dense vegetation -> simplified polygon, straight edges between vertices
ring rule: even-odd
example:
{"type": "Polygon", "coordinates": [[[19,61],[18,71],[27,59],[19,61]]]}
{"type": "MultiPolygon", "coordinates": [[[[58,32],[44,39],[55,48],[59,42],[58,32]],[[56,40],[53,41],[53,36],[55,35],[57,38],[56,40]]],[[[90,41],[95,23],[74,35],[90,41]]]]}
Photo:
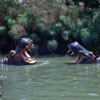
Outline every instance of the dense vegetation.
{"type": "Polygon", "coordinates": [[[15,49],[21,37],[28,37],[32,39],[34,41],[35,45],[32,49],[34,55],[35,54],[55,54],[53,53],[65,54],[67,50],[67,45],[71,39],[71,41],[78,41],[88,49],[93,51],[97,54],[100,54],[100,5],[99,7],[100,1],[98,0],[0,0],[0,52],[3,53],[8,53],[11,49],[15,49]]]}

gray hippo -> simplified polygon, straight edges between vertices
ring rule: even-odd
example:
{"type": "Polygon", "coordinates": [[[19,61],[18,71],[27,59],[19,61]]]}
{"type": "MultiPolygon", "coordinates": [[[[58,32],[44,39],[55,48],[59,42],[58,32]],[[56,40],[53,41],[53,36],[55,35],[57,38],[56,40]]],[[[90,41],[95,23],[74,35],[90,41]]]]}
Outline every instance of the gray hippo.
{"type": "Polygon", "coordinates": [[[35,64],[37,61],[36,60],[31,58],[31,57],[27,52],[27,50],[30,50],[30,48],[33,44],[34,45],[32,40],[28,38],[22,38],[20,42],[16,48],[15,50],[11,50],[11,51],[8,56],[7,56],[0,60],[0,64],[4,64],[15,65],[22,65],[31,64],[35,64]]]}
{"type": "Polygon", "coordinates": [[[96,63],[97,62],[97,58],[99,58],[95,56],[93,52],[89,51],[78,43],[79,42],[74,41],[76,42],[74,42],[70,44],[69,43],[68,49],[69,47],[68,54],[70,51],[72,55],[73,54],[76,53],[77,55],[76,61],[73,63],[80,64],[85,64],[96,63]]]}

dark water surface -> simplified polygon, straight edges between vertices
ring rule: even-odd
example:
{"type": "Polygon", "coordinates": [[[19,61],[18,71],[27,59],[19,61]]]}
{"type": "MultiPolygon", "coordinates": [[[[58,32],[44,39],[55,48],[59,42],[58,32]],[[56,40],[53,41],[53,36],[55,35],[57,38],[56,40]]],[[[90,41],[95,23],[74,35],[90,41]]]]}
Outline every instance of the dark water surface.
{"type": "Polygon", "coordinates": [[[0,97],[0,100],[100,100],[100,65],[94,64],[87,65],[87,64],[82,65],[80,64],[74,65],[76,64],[69,65],[64,63],[71,60],[75,58],[73,58],[68,56],[64,56],[60,57],[61,56],[56,56],[54,57],[39,57],[35,58],[39,61],[38,63],[34,65],[16,66],[0,66],[0,78],[3,79],[3,89],[2,87],[3,95],[1,99],[0,97]]]}

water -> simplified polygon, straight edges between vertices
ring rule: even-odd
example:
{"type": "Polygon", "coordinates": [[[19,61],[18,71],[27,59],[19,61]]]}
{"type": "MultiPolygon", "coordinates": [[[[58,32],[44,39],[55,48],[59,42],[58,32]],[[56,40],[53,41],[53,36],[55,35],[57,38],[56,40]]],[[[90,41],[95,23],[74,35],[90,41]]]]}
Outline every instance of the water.
{"type": "Polygon", "coordinates": [[[57,56],[53,57],[39,57],[35,58],[40,62],[34,65],[16,66],[1,66],[0,69],[0,78],[3,79],[3,85],[2,92],[3,90],[3,95],[0,99],[1,100],[100,100],[100,65],[94,64],[87,65],[87,64],[82,65],[80,64],[74,65],[76,64],[65,64],[65,62],[67,62],[74,59],[74,58],[66,56],[61,56],[63,57],[57,56]]]}

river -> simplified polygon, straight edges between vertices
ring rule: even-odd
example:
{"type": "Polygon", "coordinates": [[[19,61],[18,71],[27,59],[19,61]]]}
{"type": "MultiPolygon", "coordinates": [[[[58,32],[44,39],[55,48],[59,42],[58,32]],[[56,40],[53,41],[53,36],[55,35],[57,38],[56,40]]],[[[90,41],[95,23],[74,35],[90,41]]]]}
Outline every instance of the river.
{"type": "Polygon", "coordinates": [[[100,65],[96,64],[67,64],[65,63],[71,60],[74,60],[74,57],[64,56],[52,56],[54,57],[48,56],[39,56],[41,57],[36,57],[37,61],[38,59],[38,63],[34,65],[16,66],[8,66],[6,65],[2,66],[1,64],[0,69],[0,77],[3,81],[3,87],[2,89],[3,95],[0,99],[1,100],[100,100],[100,65]]]}

